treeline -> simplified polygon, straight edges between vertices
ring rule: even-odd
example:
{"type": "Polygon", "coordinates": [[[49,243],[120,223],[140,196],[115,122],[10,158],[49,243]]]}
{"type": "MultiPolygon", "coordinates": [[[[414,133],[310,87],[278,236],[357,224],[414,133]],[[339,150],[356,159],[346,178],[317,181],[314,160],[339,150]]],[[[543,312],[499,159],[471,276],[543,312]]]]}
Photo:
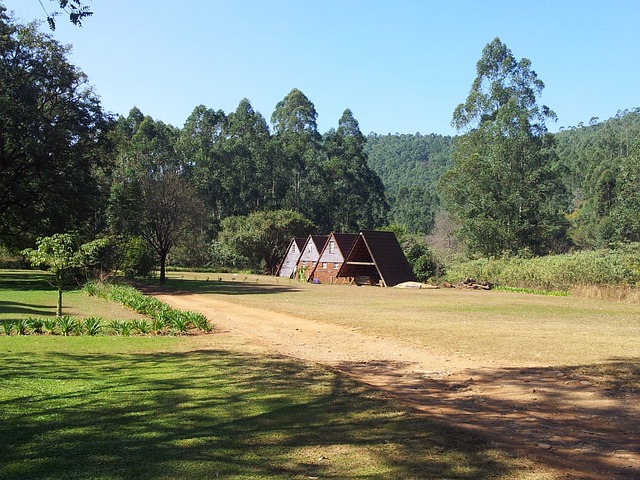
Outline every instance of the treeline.
{"type": "Polygon", "coordinates": [[[298,225],[317,232],[352,231],[381,227],[387,223],[388,206],[382,181],[367,164],[366,140],[350,110],[346,109],[335,128],[321,135],[317,127],[317,113],[312,102],[297,88],[276,105],[269,122],[244,98],[233,113],[198,105],[180,129],[133,108],[126,117],[115,118],[104,112],[84,73],[67,61],[68,49],[34,27],[15,24],[0,4],[0,81],[0,190],[0,242],[17,250],[34,244],[36,238],[71,231],[83,242],[103,235],[111,239],[115,249],[137,257],[136,264],[144,264],[143,243],[151,248],[163,268],[171,251],[182,264],[201,265],[211,260],[211,252],[224,252],[224,248],[210,246],[225,225],[234,229],[243,223],[224,220],[260,212],[282,211],[291,213],[272,217],[269,221],[298,225]]]}
{"type": "Polygon", "coordinates": [[[494,70],[507,60],[513,78],[527,78],[524,82],[510,82],[510,76],[473,83],[478,90],[453,113],[458,125],[469,129],[456,137],[437,135],[363,135],[351,111],[347,108],[335,127],[322,135],[317,128],[317,113],[312,102],[296,88],[277,103],[268,121],[244,98],[233,113],[197,105],[182,127],[171,126],[134,108],[124,117],[106,113],[83,72],[67,60],[69,50],[33,26],[16,25],[0,4],[0,248],[16,252],[36,244],[36,239],[70,231],[80,244],[99,238],[109,239],[100,257],[104,265],[136,275],[168,262],[183,266],[229,265],[233,267],[272,270],[286,238],[317,232],[355,232],[363,229],[390,228],[400,234],[412,258],[432,261],[423,238],[450,212],[458,223],[453,226],[470,254],[487,256],[524,251],[535,254],[593,248],[640,240],[640,110],[625,111],[602,123],[597,119],[552,135],[541,122],[553,112],[534,103],[540,84],[526,59],[516,63],[508,49],[496,38],[483,53],[481,73],[494,70]],[[493,82],[495,89],[480,90],[493,82]],[[485,103],[472,103],[486,96],[485,103]],[[494,104],[496,111],[483,111],[494,104]]]}
{"type": "MultiPolygon", "coordinates": [[[[640,182],[640,108],[618,112],[616,116],[606,120],[592,118],[589,123],[565,128],[553,135],[555,158],[553,169],[568,189],[562,207],[566,214],[567,228],[566,248],[590,249],[609,246],[614,243],[640,242],[640,182]]],[[[366,149],[370,165],[383,181],[391,209],[389,216],[389,222],[403,224],[413,232],[430,233],[436,213],[444,208],[440,195],[440,178],[452,165],[453,137],[437,135],[406,134],[380,135],[368,134],[366,149]]]]}

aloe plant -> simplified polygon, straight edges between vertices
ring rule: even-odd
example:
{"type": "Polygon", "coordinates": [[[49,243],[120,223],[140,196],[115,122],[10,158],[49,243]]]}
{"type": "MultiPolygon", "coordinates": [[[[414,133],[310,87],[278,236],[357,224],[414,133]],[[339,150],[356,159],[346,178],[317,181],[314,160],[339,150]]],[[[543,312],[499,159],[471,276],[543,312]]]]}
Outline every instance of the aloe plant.
{"type": "Polygon", "coordinates": [[[14,327],[14,321],[12,320],[3,320],[2,323],[3,329],[5,334],[10,336],[12,332],[14,327]]]}
{"type": "Polygon", "coordinates": [[[54,334],[55,330],[58,325],[58,319],[54,317],[54,318],[49,317],[43,320],[44,331],[50,334],[54,334]]]}
{"type": "Polygon", "coordinates": [[[143,335],[148,333],[151,329],[151,327],[147,321],[139,319],[137,319],[132,322],[132,329],[143,335]]]}
{"type": "Polygon", "coordinates": [[[62,335],[67,336],[71,335],[78,332],[80,324],[76,318],[68,315],[64,315],[59,318],[58,322],[62,335]]]}
{"type": "Polygon", "coordinates": [[[93,336],[97,335],[100,333],[102,326],[102,318],[98,317],[88,317],[84,319],[82,326],[84,330],[88,335],[93,336]]]}
{"type": "Polygon", "coordinates": [[[35,317],[31,317],[27,319],[27,320],[29,327],[34,334],[42,334],[43,332],[44,322],[42,318],[35,317]]]}

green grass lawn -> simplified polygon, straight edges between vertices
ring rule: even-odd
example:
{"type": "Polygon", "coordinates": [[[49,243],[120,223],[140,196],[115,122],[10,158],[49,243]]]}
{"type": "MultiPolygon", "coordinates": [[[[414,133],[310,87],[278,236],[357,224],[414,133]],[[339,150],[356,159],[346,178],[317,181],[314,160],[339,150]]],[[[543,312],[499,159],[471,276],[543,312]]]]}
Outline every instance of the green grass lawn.
{"type": "Polygon", "coordinates": [[[495,452],[471,433],[430,422],[372,391],[325,370],[287,360],[225,350],[188,351],[189,338],[16,336],[0,338],[0,353],[3,359],[0,369],[0,478],[23,479],[182,479],[225,478],[249,479],[272,478],[439,478],[472,479],[485,478],[524,479],[553,478],[524,461],[495,452]]]}
{"type": "MultiPolygon", "coordinates": [[[[56,288],[51,286],[49,282],[50,277],[47,273],[39,271],[9,270],[0,270],[0,321],[32,317],[55,317],[56,312],[57,292],[56,288]]],[[[143,317],[130,310],[119,305],[99,298],[89,296],[81,289],[77,287],[63,293],[63,314],[74,316],[81,319],[90,316],[108,318],[112,320],[131,320],[143,317]]]]}
{"type": "MultiPolygon", "coordinates": [[[[284,478],[397,479],[472,479],[535,480],[555,478],[544,467],[501,453],[467,430],[437,424],[374,391],[327,370],[286,359],[246,353],[229,346],[213,350],[199,350],[193,337],[68,337],[48,335],[0,336],[0,478],[23,479],[239,479],[284,478]]],[[[42,273],[1,271],[0,276],[0,318],[34,315],[48,309],[49,287],[42,273]]],[[[68,306],[84,316],[102,309],[118,317],[126,313],[116,305],[94,297],[75,298],[66,293],[68,306]]]]}

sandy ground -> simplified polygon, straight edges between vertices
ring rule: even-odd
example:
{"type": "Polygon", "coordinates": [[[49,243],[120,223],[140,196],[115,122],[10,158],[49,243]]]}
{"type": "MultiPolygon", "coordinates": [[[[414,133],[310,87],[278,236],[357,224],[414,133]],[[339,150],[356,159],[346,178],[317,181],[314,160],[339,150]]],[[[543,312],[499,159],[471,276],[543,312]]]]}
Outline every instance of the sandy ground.
{"type": "Polygon", "coordinates": [[[218,297],[148,289],[150,294],[175,307],[204,313],[215,324],[217,335],[200,336],[197,341],[202,348],[218,348],[221,335],[229,337],[244,347],[318,363],[339,371],[358,381],[387,392],[431,418],[478,432],[499,448],[530,457],[562,472],[564,478],[605,479],[640,479],[640,392],[620,391],[600,386],[596,379],[578,377],[572,372],[533,366],[528,368],[482,368],[471,359],[434,353],[391,339],[366,335],[356,330],[239,305],[218,297]]]}

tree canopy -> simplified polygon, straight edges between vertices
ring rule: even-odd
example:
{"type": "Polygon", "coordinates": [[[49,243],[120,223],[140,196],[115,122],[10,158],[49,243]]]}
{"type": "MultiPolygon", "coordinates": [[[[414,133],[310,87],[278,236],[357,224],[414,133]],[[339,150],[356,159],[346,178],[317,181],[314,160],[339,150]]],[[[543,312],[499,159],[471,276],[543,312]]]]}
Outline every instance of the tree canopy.
{"type": "Polygon", "coordinates": [[[77,228],[90,229],[89,223],[99,214],[101,198],[98,170],[104,166],[105,153],[101,145],[110,123],[102,111],[99,100],[89,85],[84,73],[68,62],[69,48],[61,45],[48,35],[39,33],[34,25],[24,26],[12,24],[0,4],[0,192],[0,241],[11,244],[19,244],[36,237],[77,228]]]}
{"type": "Polygon", "coordinates": [[[466,101],[454,110],[452,125],[466,133],[456,139],[453,155],[454,165],[442,178],[441,183],[447,207],[459,224],[459,235],[470,251],[490,255],[528,250],[538,255],[564,246],[566,224],[563,215],[567,207],[567,197],[561,178],[556,170],[557,165],[553,136],[548,134],[545,121],[556,117],[548,107],[538,105],[537,101],[544,85],[531,68],[531,62],[527,59],[517,60],[506,46],[497,37],[483,49],[482,56],[476,66],[477,75],[466,101]]]}

